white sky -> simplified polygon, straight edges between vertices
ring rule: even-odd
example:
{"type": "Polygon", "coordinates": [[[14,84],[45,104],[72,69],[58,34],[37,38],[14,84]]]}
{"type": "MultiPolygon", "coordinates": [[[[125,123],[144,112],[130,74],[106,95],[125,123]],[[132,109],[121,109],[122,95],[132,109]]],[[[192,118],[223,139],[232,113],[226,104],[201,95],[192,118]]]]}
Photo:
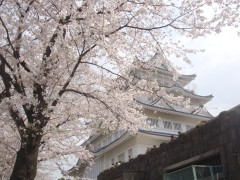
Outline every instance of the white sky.
{"type": "Polygon", "coordinates": [[[184,74],[196,74],[197,76],[193,82],[196,86],[196,93],[200,95],[207,95],[212,94],[214,97],[211,102],[207,103],[206,106],[208,108],[209,112],[216,116],[222,111],[228,110],[237,105],[240,104],[240,38],[237,34],[236,30],[229,28],[225,28],[221,34],[208,36],[205,38],[198,39],[193,41],[189,40],[184,40],[186,44],[190,47],[205,49],[205,53],[198,53],[195,55],[191,55],[191,58],[193,67],[187,66],[183,69],[184,74]]]}

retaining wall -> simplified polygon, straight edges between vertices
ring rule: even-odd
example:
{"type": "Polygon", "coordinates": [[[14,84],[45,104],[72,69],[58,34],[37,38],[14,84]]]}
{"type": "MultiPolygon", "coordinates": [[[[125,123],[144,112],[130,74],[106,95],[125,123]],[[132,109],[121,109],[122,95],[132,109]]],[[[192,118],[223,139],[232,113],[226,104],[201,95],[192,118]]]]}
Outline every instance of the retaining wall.
{"type": "MultiPolygon", "coordinates": [[[[205,125],[201,124],[189,132],[182,134],[176,139],[168,143],[160,145],[160,147],[151,149],[149,152],[144,155],[140,155],[126,163],[122,164],[118,166],[104,171],[98,176],[98,180],[118,180],[122,179],[122,173],[128,171],[135,171],[144,172],[143,180],[163,180],[163,173],[182,168],[192,164],[204,163],[209,158],[219,158],[221,165],[223,165],[226,180],[240,180],[240,104],[238,106],[228,111],[223,112],[217,117],[209,121],[205,125]]],[[[215,164],[219,160],[213,160],[215,164]]]]}

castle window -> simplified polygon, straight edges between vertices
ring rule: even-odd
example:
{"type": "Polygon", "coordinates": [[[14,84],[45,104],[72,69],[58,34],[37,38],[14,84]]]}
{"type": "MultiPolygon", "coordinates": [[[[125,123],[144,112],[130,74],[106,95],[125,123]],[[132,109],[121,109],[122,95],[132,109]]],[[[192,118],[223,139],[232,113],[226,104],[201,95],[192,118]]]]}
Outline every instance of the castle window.
{"type": "Polygon", "coordinates": [[[173,123],[174,130],[182,131],[182,127],[180,123],[173,123]]]}
{"type": "Polygon", "coordinates": [[[172,123],[167,121],[163,121],[164,127],[166,129],[174,129],[172,127],[172,123]]]}
{"type": "Polygon", "coordinates": [[[160,123],[157,119],[153,119],[149,118],[148,117],[147,122],[150,126],[156,127],[160,127],[160,123]]]}
{"type": "Polygon", "coordinates": [[[121,153],[123,154],[118,155],[118,161],[121,162],[125,162],[125,153],[121,153]]]}
{"type": "Polygon", "coordinates": [[[111,160],[111,164],[114,165],[115,163],[115,158],[112,158],[111,160]]]}
{"type": "Polygon", "coordinates": [[[131,159],[133,155],[133,153],[132,149],[129,149],[128,152],[128,158],[131,159]]]}

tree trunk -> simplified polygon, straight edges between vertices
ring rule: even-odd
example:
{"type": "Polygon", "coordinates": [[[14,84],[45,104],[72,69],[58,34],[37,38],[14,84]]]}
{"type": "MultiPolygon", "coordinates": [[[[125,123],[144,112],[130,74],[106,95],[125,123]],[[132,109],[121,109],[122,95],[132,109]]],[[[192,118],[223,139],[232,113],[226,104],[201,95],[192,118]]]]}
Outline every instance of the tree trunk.
{"type": "Polygon", "coordinates": [[[10,180],[32,180],[35,178],[37,170],[37,163],[39,148],[41,137],[42,136],[37,136],[39,137],[34,138],[34,140],[31,138],[30,137],[31,141],[27,141],[26,145],[22,145],[18,152],[17,151],[17,155],[13,170],[11,175],[10,180]]]}

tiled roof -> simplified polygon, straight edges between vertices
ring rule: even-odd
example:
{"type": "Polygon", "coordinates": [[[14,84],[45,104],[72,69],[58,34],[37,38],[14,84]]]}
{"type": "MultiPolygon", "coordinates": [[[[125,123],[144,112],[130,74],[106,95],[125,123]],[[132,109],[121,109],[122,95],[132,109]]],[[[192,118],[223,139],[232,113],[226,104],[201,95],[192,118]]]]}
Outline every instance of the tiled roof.
{"type": "Polygon", "coordinates": [[[138,97],[140,98],[136,98],[136,101],[144,106],[144,108],[148,109],[152,109],[151,108],[155,111],[159,111],[161,112],[177,114],[181,115],[192,116],[192,117],[209,119],[213,117],[208,111],[204,110],[204,109],[201,105],[194,108],[195,109],[189,108],[185,108],[181,106],[173,104],[167,103],[165,100],[161,99],[156,100],[152,101],[150,100],[146,97],[138,97]]]}
{"type": "Polygon", "coordinates": [[[140,129],[138,131],[142,133],[146,133],[147,134],[159,136],[168,137],[173,137],[171,136],[175,137],[178,137],[178,135],[167,133],[160,132],[152,130],[148,130],[140,129]]]}

